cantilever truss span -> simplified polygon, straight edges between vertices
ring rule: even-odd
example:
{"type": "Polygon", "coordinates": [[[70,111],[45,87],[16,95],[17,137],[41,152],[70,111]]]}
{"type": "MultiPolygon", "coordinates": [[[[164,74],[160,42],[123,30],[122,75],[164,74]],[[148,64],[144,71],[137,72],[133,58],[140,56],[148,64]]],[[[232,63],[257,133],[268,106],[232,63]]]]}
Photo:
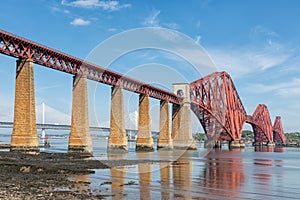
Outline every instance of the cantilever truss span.
{"type": "Polygon", "coordinates": [[[230,76],[230,75],[225,72],[216,72],[193,82],[190,84],[192,109],[201,123],[206,134],[211,138],[217,140],[222,140],[235,141],[241,139],[242,132],[242,128],[245,122],[249,123],[252,125],[255,136],[255,142],[266,143],[273,142],[273,131],[276,132],[276,140],[278,142],[280,137],[282,143],[284,142],[282,125],[281,128],[279,122],[275,122],[274,129],[272,126],[268,110],[266,106],[262,104],[259,104],[252,116],[247,115],[241,100],[230,76]]]}

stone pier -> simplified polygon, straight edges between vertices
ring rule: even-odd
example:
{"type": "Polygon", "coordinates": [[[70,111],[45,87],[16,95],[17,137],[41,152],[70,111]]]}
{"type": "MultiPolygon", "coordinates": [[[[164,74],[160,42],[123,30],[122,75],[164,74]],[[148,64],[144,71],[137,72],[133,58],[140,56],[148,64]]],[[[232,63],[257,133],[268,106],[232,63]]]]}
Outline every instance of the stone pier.
{"type": "Polygon", "coordinates": [[[88,105],[87,82],[87,77],[78,75],[73,77],[73,82],[72,105],[72,109],[71,130],[69,140],[68,152],[72,152],[92,154],[92,143],[90,134],[88,114],[88,105]]]}
{"type": "Polygon", "coordinates": [[[182,105],[177,105],[173,104],[172,113],[172,136],[174,149],[179,149],[196,150],[197,148],[196,142],[194,140],[192,134],[191,120],[190,89],[189,84],[185,83],[180,83],[176,84],[173,84],[173,91],[178,95],[183,97],[184,101],[182,105]]]}
{"type": "Polygon", "coordinates": [[[154,147],[151,129],[150,109],[149,95],[140,94],[139,99],[139,110],[138,127],[138,131],[136,143],[136,151],[153,151],[154,147]]]}
{"type": "Polygon", "coordinates": [[[123,93],[122,88],[115,86],[116,87],[112,87],[111,100],[111,104],[110,125],[110,133],[108,141],[108,151],[128,151],[128,143],[126,135],[125,124],[124,114],[124,110],[123,93]]]}
{"type": "Polygon", "coordinates": [[[170,117],[169,108],[169,104],[167,101],[161,100],[160,105],[160,123],[159,136],[157,145],[157,149],[161,149],[168,150],[173,149],[173,144],[170,131],[170,117]]]}
{"type": "Polygon", "coordinates": [[[39,152],[39,148],[38,135],[36,127],[36,116],[35,105],[34,82],[34,72],[33,61],[29,59],[22,59],[17,61],[16,74],[15,96],[14,113],[14,122],[12,134],[11,138],[11,142],[10,151],[30,152],[29,153],[39,152]]]}
{"type": "Polygon", "coordinates": [[[229,149],[239,149],[240,147],[240,142],[238,141],[230,141],[229,144],[229,149]]]}
{"type": "Polygon", "coordinates": [[[268,141],[267,146],[271,146],[271,147],[275,146],[275,143],[273,142],[269,142],[268,141]]]}

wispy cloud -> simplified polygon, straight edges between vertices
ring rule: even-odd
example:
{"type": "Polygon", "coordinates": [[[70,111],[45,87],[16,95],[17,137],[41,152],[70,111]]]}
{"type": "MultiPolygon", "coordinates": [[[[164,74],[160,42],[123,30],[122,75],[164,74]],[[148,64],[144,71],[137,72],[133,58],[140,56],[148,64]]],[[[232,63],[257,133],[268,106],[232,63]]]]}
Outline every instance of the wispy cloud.
{"type": "Polygon", "coordinates": [[[165,23],[164,26],[166,26],[168,28],[176,30],[180,28],[180,26],[178,24],[174,23],[165,23]]]}
{"type": "Polygon", "coordinates": [[[62,0],[61,4],[67,6],[79,7],[84,8],[100,8],[107,11],[116,11],[124,8],[128,8],[131,7],[131,4],[120,4],[119,1],[108,1],[90,0],[78,0],[72,1],[62,0]]]}
{"type": "Polygon", "coordinates": [[[284,63],[288,62],[288,60],[294,56],[292,52],[287,51],[285,47],[276,49],[273,45],[268,45],[264,47],[259,48],[258,46],[254,47],[250,45],[243,46],[230,47],[226,48],[224,47],[218,48],[214,48],[208,49],[208,51],[214,61],[220,70],[224,70],[228,72],[236,77],[240,77],[244,75],[259,71],[265,71],[269,69],[281,66],[284,63]]]}
{"type": "Polygon", "coordinates": [[[110,32],[114,32],[118,30],[119,29],[113,28],[109,28],[108,31],[110,32]]]}
{"type": "Polygon", "coordinates": [[[279,35],[274,31],[262,25],[256,25],[256,26],[252,28],[251,33],[252,34],[263,34],[267,36],[278,37],[279,35]]]}
{"type": "Polygon", "coordinates": [[[159,16],[161,13],[161,11],[155,9],[151,11],[151,12],[146,18],[143,22],[142,24],[149,27],[163,27],[176,30],[180,28],[180,27],[177,23],[171,22],[161,22],[159,18],[159,16]]]}
{"type": "Polygon", "coordinates": [[[198,43],[199,45],[201,38],[201,36],[199,35],[197,35],[195,39],[196,43],[198,43]]]}
{"type": "Polygon", "coordinates": [[[70,11],[66,9],[62,9],[56,6],[52,6],[51,8],[50,6],[50,10],[53,12],[58,13],[70,14],[70,11]]]}
{"type": "MultiPolygon", "coordinates": [[[[66,124],[70,124],[71,118],[71,116],[53,108],[50,106],[46,104],[45,105],[45,123],[53,123],[66,124]]],[[[42,104],[36,106],[36,113],[37,123],[43,122],[42,121],[42,104]]]]}
{"type": "Polygon", "coordinates": [[[70,23],[71,25],[78,26],[85,26],[90,25],[91,22],[89,20],[85,20],[81,18],[77,18],[75,19],[71,22],[70,23]]]}
{"type": "Polygon", "coordinates": [[[151,14],[146,18],[143,24],[147,26],[156,27],[160,26],[159,23],[159,21],[158,16],[159,16],[161,11],[159,10],[153,10],[151,14]]]}
{"type": "Polygon", "coordinates": [[[294,78],[291,80],[286,82],[282,82],[273,84],[266,85],[268,84],[255,83],[248,86],[247,91],[251,92],[252,93],[263,93],[272,92],[272,93],[280,96],[289,98],[292,96],[296,95],[300,95],[300,78],[294,78]],[[255,90],[252,89],[255,88],[255,90]]]}

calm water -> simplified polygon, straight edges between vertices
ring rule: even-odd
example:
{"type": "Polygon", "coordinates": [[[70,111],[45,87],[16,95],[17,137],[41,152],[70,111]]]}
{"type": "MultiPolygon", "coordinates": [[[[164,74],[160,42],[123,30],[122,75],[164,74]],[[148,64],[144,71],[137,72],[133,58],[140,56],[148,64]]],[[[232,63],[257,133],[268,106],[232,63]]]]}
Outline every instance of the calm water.
{"type": "MultiPolygon", "coordinates": [[[[199,143],[199,150],[187,152],[179,151],[167,152],[161,151],[149,153],[138,153],[134,152],[135,142],[129,142],[129,153],[118,155],[107,155],[106,151],[107,137],[108,133],[92,133],[93,137],[94,153],[95,157],[100,160],[135,159],[151,159],[156,160],[175,161],[171,163],[151,163],[134,165],[103,170],[96,170],[95,174],[81,176],[71,177],[72,180],[77,181],[90,182],[90,184],[80,189],[89,190],[96,194],[106,194],[108,199],[223,199],[300,199],[300,165],[299,161],[300,153],[300,149],[296,148],[269,148],[255,149],[251,146],[241,150],[228,151],[226,146],[223,150],[213,150],[208,153],[199,143]]],[[[41,149],[41,151],[55,152],[67,152],[68,131],[63,132],[47,131],[47,135],[50,137],[51,148],[47,149],[41,149]]],[[[0,129],[0,142],[6,143],[10,141],[11,130],[5,129],[0,129]]]]}

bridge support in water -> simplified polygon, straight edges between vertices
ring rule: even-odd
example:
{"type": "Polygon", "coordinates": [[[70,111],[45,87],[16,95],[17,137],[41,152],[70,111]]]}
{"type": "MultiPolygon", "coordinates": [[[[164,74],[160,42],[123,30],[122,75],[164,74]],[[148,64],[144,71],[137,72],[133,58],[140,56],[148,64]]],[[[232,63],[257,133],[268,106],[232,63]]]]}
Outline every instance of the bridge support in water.
{"type": "Polygon", "coordinates": [[[149,95],[140,94],[139,99],[139,108],[138,127],[138,131],[136,143],[136,151],[154,151],[154,147],[151,129],[150,109],[149,95]]]}
{"type": "Polygon", "coordinates": [[[173,142],[171,137],[170,128],[170,120],[169,105],[168,101],[161,100],[160,103],[160,127],[159,131],[160,131],[157,145],[157,149],[160,149],[169,150],[173,149],[173,142]]]}
{"type": "Polygon", "coordinates": [[[92,143],[90,134],[88,114],[88,103],[87,84],[87,80],[86,76],[77,75],[73,77],[73,81],[72,104],[72,109],[71,128],[68,150],[70,152],[83,153],[92,154],[92,143]]]}
{"type": "Polygon", "coordinates": [[[39,152],[38,133],[37,134],[36,123],[35,98],[34,91],[34,72],[33,61],[29,59],[22,59],[18,60],[17,59],[16,76],[15,94],[14,115],[14,122],[12,134],[11,138],[11,142],[10,151],[30,152],[29,153],[39,152]]]}
{"type": "Polygon", "coordinates": [[[111,103],[110,124],[110,133],[108,141],[108,151],[128,151],[128,143],[126,135],[125,125],[124,112],[123,93],[122,88],[118,87],[119,86],[114,86],[113,88],[112,86],[111,99],[111,103]]]}
{"type": "Polygon", "coordinates": [[[234,149],[245,148],[245,144],[244,141],[229,141],[229,149],[234,149]]]}
{"type": "Polygon", "coordinates": [[[173,91],[178,95],[184,97],[184,100],[182,105],[177,105],[173,104],[172,113],[172,133],[173,145],[175,149],[179,149],[196,150],[197,148],[196,143],[193,138],[192,134],[191,119],[191,109],[190,92],[190,88],[189,84],[185,83],[176,83],[178,84],[173,84],[173,91]]]}

